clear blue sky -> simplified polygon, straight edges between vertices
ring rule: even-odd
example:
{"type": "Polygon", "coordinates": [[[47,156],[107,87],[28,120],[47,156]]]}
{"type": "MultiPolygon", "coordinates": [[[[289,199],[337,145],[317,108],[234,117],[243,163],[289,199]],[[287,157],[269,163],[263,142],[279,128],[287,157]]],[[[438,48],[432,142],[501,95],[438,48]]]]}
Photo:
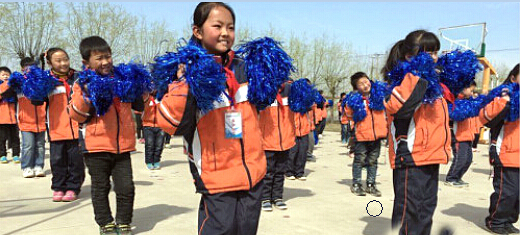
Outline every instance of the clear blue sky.
{"type": "MultiPolygon", "coordinates": [[[[305,34],[309,40],[324,33],[350,43],[357,52],[361,54],[384,53],[398,40],[404,37],[410,31],[421,28],[437,33],[439,28],[458,25],[486,22],[488,31],[486,39],[487,49],[487,57],[495,64],[505,64],[510,68],[520,61],[519,47],[520,43],[520,3],[463,2],[455,3],[386,3],[382,2],[372,3],[338,2],[325,3],[309,2],[287,2],[283,3],[265,2],[232,2],[229,3],[236,13],[237,27],[248,26],[255,30],[263,31],[271,26],[287,34],[292,32],[299,36],[305,34]],[[516,49],[505,51],[495,51],[503,49],[516,49]]],[[[135,2],[129,3],[121,2],[116,4],[122,5],[130,12],[137,15],[144,15],[150,20],[165,20],[171,29],[180,31],[191,22],[191,17],[197,2],[135,2]]]]}

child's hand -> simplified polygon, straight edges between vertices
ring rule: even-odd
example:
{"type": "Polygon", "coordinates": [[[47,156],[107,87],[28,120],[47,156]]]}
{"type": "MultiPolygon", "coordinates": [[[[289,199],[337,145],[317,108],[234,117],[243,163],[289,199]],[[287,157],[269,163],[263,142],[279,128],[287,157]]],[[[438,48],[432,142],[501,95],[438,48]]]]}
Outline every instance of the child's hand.
{"type": "Polygon", "coordinates": [[[178,67],[177,72],[176,76],[177,74],[177,79],[179,80],[184,77],[186,71],[185,64],[179,64],[178,67]]]}

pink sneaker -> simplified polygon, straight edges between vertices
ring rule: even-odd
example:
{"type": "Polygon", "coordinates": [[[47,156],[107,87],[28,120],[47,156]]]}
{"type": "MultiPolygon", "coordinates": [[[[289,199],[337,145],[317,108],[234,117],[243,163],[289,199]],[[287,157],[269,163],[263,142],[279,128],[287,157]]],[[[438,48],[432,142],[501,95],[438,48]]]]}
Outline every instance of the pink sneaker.
{"type": "Polygon", "coordinates": [[[63,198],[64,194],[62,191],[54,191],[53,194],[53,201],[56,202],[61,202],[63,198]]]}
{"type": "Polygon", "coordinates": [[[76,193],[73,191],[70,190],[66,191],[66,192],[64,196],[63,195],[62,201],[67,202],[71,202],[77,199],[76,193]]]}

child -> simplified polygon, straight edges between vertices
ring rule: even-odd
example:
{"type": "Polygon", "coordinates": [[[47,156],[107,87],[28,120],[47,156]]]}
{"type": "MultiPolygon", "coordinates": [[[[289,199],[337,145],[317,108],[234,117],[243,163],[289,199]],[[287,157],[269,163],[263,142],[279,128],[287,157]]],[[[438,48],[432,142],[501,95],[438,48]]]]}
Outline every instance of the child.
{"type": "Polygon", "coordinates": [[[143,134],[145,141],[145,161],[146,165],[149,170],[160,170],[160,161],[162,152],[164,147],[164,143],[165,137],[164,132],[158,127],[157,118],[157,112],[158,102],[154,99],[155,93],[151,93],[145,100],[145,106],[144,111],[142,116],[143,134]]]}
{"type": "MultiPolygon", "coordinates": [[[[389,147],[389,155],[391,166],[393,170],[393,180],[395,197],[392,216],[392,228],[399,228],[399,234],[430,234],[433,214],[437,204],[439,164],[446,164],[450,156],[450,138],[447,103],[442,96],[442,92],[426,92],[429,85],[438,89],[438,80],[420,77],[410,73],[395,78],[391,76],[394,69],[401,63],[410,60],[420,52],[428,53],[435,63],[440,45],[438,38],[433,33],[422,30],[412,32],[393,46],[389,54],[386,64],[382,70],[383,75],[390,85],[395,86],[385,106],[390,130],[389,147]],[[430,93],[434,95],[425,96],[430,93]],[[424,104],[423,101],[428,98],[424,104]]],[[[432,65],[430,70],[424,73],[428,75],[436,68],[432,65]]]]}
{"type": "MultiPolygon", "coordinates": [[[[135,123],[132,117],[132,110],[143,111],[143,101],[139,99],[132,103],[121,102],[119,98],[115,98],[105,114],[101,116],[97,115],[90,101],[88,89],[75,82],[71,99],[68,109],[71,118],[84,126],[79,139],[85,162],[91,177],[92,186],[91,190],[92,202],[96,221],[100,228],[100,234],[131,234],[131,227],[135,190],[132,173],[130,152],[135,151],[135,123]],[[110,190],[110,176],[112,176],[117,202],[116,225],[111,213],[108,197],[110,190]]],[[[105,40],[97,36],[92,36],[83,39],[80,44],[80,51],[83,63],[86,69],[94,70],[97,74],[104,76],[113,74],[113,65],[110,47],[105,40]]]]}
{"type": "MultiPolygon", "coordinates": [[[[470,117],[463,120],[457,121],[453,120],[452,137],[452,143],[453,156],[454,156],[452,164],[447,174],[445,184],[449,186],[459,187],[468,186],[468,183],[462,180],[463,175],[467,172],[472,162],[473,156],[471,145],[475,136],[474,134],[476,127],[475,117],[470,117]]],[[[468,99],[472,97],[473,90],[476,85],[477,84],[473,81],[471,85],[467,87],[461,92],[460,97],[462,99],[468,99]]]]}
{"type": "MultiPolygon", "coordinates": [[[[17,124],[16,115],[16,94],[10,94],[3,93],[0,97],[0,113],[3,115],[0,115],[0,163],[8,163],[7,156],[6,145],[6,141],[10,140],[9,141],[9,145],[12,146],[12,157],[14,163],[20,163],[20,145],[19,132],[17,124]]],[[[2,87],[8,87],[8,78],[10,77],[11,73],[10,69],[6,67],[0,67],[0,74],[1,86],[0,90],[5,89],[2,87]]]]}
{"type": "Polygon", "coordinates": [[[284,87],[280,90],[279,95],[273,104],[260,112],[260,128],[262,131],[264,148],[267,161],[267,172],[264,179],[265,184],[262,197],[262,211],[272,211],[272,205],[281,210],[287,209],[287,205],[283,201],[283,194],[284,176],[289,155],[290,150],[295,146],[295,132],[294,113],[289,109],[288,102],[288,97],[291,90],[291,83],[285,83],[284,87]]]}
{"type": "MultiPolygon", "coordinates": [[[[318,129],[317,136],[320,138],[322,138],[322,134],[324,130],[326,125],[326,121],[328,113],[327,106],[328,108],[328,103],[326,100],[324,103],[320,103],[319,107],[318,108],[320,109],[319,112],[321,116],[320,119],[321,119],[318,124],[318,129]]],[[[319,90],[320,97],[321,96],[323,96],[323,90],[319,90]]]]}
{"type": "MultiPolygon", "coordinates": [[[[40,177],[46,176],[43,170],[44,165],[45,147],[44,149],[45,139],[45,134],[46,126],[45,122],[46,116],[46,107],[45,102],[33,102],[22,94],[18,94],[18,111],[17,115],[18,119],[18,124],[22,137],[22,151],[21,166],[24,178],[31,178],[35,176],[40,177]]],[[[35,64],[34,60],[28,57],[21,60],[21,66],[23,71],[27,71],[29,67],[35,64]]]]}
{"type": "Polygon", "coordinates": [[[343,112],[344,112],[342,107],[341,105],[346,96],[346,92],[342,92],[340,96],[340,98],[337,104],[338,114],[338,118],[341,125],[341,142],[344,144],[348,143],[347,142],[347,124],[346,115],[344,119],[343,112]]]}
{"type": "MultiPolygon", "coordinates": [[[[266,158],[262,142],[262,134],[259,127],[257,108],[248,97],[248,93],[254,95],[248,83],[245,68],[247,60],[237,58],[231,49],[235,38],[234,28],[235,24],[235,16],[231,7],[223,3],[212,3],[204,2],[198,4],[193,14],[193,36],[188,46],[205,49],[222,67],[218,66],[220,76],[222,69],[225,74],[225,84],[218,82],[204,85],[204,89],[220,91],[217,87],[223,84],[225,91],[219,94],[220,99],[210,102],[207,109],[202,106],[204,102],[195,101],[196,96],[203,101],[200,93],[196,92],[195,88],[187,84],[195,82],[205,82],[206,77],[200,77],[195,81],[190,74],[196,73],[201,76],[201,72],[191,70],[199,67],[179,65],[176,69],[176,81],[169,85],[169,90],[160,103],[158,118],[159,126],[169,134],[182,135],[187,145],[190,167],[197,191],[202,194],[199,209],[199,219],[198,228],[199,234],[256,234],[261,208],[261,195],[263,191],[263,181],[266,171],[266,158]],[[185,74],[190,75],[189,79],[183,79],[185,74]]],[[[206,65],[200,69],[212,69],[206,65]]]]}
{"type": "Polygon", "coordinates": [[[503,89],[500,95],[487,105],[480,111],[479,118],[482,123],[491,128],[491,143],[489,151],[490,162],[493,166],[494,170],[493,185],[494,191],[490,198],[489,216],[486,217],[485,221],[486,227],[494,233],[503,234],[518,234],[519,230],[512,225],[518,221],[519,211],[519,148],[520,122],[518,118],[519,100],[518,92],[519,74],[519,63],[512,69],[504,84],[510,88],[503,89]]]}
{"type": "Polygon", "coordinates": [[[70,63],[68,54],[62,48],[51,48],[41,55],[42,69],[44,68],[45,62],[50,66],[50,74],[59,80],[59,85],[48,95],[48,127],[50,146],[50,160],[52,175],[53,202],[58,202],[62,201],[69,202],[76,200],[85,177],[85,170],[83,158],[79,149],[78,139],[79,137],[79,124],[75,121],[71,119],[67,111],[67,107],[75,78],[75,70],[70,68],[70,63]]]}
{"type": "Polygon", "coordinates": [[[143,124],[142,117],[143,113],[142,112],[134,111],[134,113],[136,125],[137,139],[138,139],[140,144],[144,144],[145,142],[143,130],[143,124]]]}
{"type": "Polygon", "coordinates": [[[352,169],[353,179],[353,184],[351,190],[356,196],[366,196],[365,191],[377,197],[381,197],[381,192],[376,188],[377,162],[380,153],[381,139],[386,137],[388,131],[386,125],[384,106],[384,85],[372,82],[364,72],[358,72],[351,76],[351,84],[354,90],[347,98],[346,114],[348,119],[354,121],[355,136],[354,137],[354,160],[352,169]],[[362,168],[366,166],[367,170],[366,190],[363,189],[361,185],[362,168]],[[383,92],[377,93],[378,90],[383,92]]]}

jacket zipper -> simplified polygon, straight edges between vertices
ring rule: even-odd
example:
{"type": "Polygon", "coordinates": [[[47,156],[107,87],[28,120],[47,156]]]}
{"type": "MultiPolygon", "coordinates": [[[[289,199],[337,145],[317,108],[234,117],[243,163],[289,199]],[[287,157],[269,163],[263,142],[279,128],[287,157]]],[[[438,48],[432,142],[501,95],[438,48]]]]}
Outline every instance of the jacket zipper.
{"type": "Polygon", "coordinates": [[[72,134],[73,139],[76,139],[74,133],[73,125],[71,119],[69,118],[70,129],[72,134]]]}
{"type": "Polygon", "coordinates": [[[8,104],[9,116],[11,123],[13,122],[12,115],[11,114],[11,110],[9,106],[9,102],[8,104]]]}
{"type": "MultiPolygon", "coordinates": [[[[447,151],[446,150],[446,146],[448,138],[448,128],[447,130],[445,126],[445,142],[443,148],[446,155],[446,158],[448,158],[448,156],[449,156],[447,151]]],[[[444,123],[446,123],[446,110],[444,104],[444,102],[442,105],[444,113],[444,123]]]]}
{"type": "Polygon", "coordinates": [[[120,153],[119,136],[120,132],[119,117],[119,114],[117,109],[114,107],[116,113],[117,129],[116,142],[117,150],[117,154],[121,154],[120,153]]]}
{"type": "Polygon", "coordinates": [[[35,112],[36,122],[37,131],[38,133],[40,132],[39,129],[39,123],[38,118],[37,107],[34,105],[33,104],[35,112]]]}
{"type": "Polygon", "coordinates": [[[279,106],[277,107],[277,111],[278,117],[277,115],[278,121],[278,129],[279,133],[280,145],[282,151],[284,151],[282,143],[282,136],[280,122],[280,110],[281,106],[279,106]]]}
{"type": "Polygon", "coordinates": [[[251,177],[250,172],[246,164],[245,157],[245,153],[243,140],[242,138],[238,141],[240,141],[242,154],[242,158],[243,164],[247,174],[249,183],[250,189],[252,188],[252,181],[251,177]]]}
{"type": "Polygon", "coordinates": [[[373,113],[372,109],[369,108],[371,116],[372,122],[373,131],[374,135],[374,141],[377,140],[375,129],[375,126],[373,113]]]}

